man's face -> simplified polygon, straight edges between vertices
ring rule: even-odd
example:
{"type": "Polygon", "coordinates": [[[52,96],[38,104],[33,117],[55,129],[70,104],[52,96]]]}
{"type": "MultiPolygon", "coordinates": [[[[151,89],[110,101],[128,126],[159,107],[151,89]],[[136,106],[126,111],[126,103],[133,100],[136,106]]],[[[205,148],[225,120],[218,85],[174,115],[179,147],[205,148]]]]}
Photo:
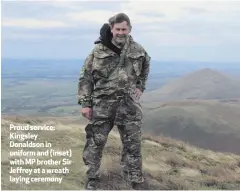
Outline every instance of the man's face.
{"type": "Polygon", "coordinates": [[[127,35],[129,34],[131,30],[126,21],[125,21],[121,23],[119,23],[113,24],[115,25],[111,27],[111,31],[113,35],[113,39],[117,44],[122,45],[125,43],[127,35]]]}

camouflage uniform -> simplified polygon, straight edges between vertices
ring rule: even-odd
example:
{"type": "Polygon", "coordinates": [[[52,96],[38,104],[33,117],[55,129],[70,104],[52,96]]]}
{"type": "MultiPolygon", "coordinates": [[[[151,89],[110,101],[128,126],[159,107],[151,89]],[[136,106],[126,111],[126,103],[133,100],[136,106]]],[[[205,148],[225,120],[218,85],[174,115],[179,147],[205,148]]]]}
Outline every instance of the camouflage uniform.
{"type": "Polygon", "coordinates": [[[108,134],[115,124],[118,127],[123,145],[122,158],[122,163],[127,166],[128,173],[128,177],[131,182],[143,182],[142,171],[141,139],[142,117],[142,109],[138,99],[134,96],[136,88],[138,88],[144,92],[149,70],[150,58],[145,50],[130,36],[130,38],[126,52],[125,62],[121,65],[119,64],[120,56],[102,44],[97,44],[86,59],[79,78],[78,87],[78,103],[84,107],[91,107],[93,110],[92,118],[86,128],[86,135],[87,141],[84,149],[83,156],[84,163],[89,167],[87,172],[88,178],[100,178],[99,170],[102,156],[102,152],[107,141],[108,134]]]}

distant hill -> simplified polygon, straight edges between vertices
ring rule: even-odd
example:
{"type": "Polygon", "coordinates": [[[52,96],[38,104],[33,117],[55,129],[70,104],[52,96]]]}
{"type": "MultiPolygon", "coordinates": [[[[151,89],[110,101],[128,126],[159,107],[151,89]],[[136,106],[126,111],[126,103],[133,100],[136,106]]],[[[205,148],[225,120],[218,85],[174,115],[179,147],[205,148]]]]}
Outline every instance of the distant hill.
{"type": "Polygon", "coordinates": [[[180,101],[158,102],[147,103],[143,104],[144,110],[144,125],[143,130],[152,134],[157,135],[163,134],[165,136],[169,136],[173,138],[182,140],[206,149],[211,149],[216,151],[240,153],[240,106],[239,102],[220,102],[216,100],[184,100],[180,101]]]}
{"type": "Polygon", "coordinates": [[[174,80],[168,83],[161,88],[153,91],[147,92],[142,96],[141,100],[144,102],[162,101],[167,100],[191,99],[217,99],[240,98],[240,81],[239,81],[228,76],[215,70],[206,68],[208,69],[203,69],[193,72],[182,77],[174,80]]]}
{"type": "MultiPolygon", "coordinates": [[[[1,139],[2,157],[1,163],[2,167],[1,186],[3,190],[83,190],[86,179],[86,168],[83,164],[82,157],[82,153],[85,143],[85,135],[84,126],[65,118],[42,118],[10,117],[6,116],[1,120],[2,141],[1,139]],[[29,158],[37,158],[41,160],[46,160],[50,159],[57,160],[68,157],[32,156],[9,156],[9,124],[20,125],[24,125],[28,124],[35,125],[51,125],[56,127],[56,131],[42,131],[38,132],[34,131],[34,133],[38,133],[39,137],[37,142],[47,141],[52,143],[52,149],[57,150],[62,150],[71,149],[72,153],[71,159],[73,164],[67,165],[29,165],[17,165],[14,167],[30,168],[28,169],[38,168],[42,169],[44,168],[53,169],[66,167],[70,169],[70,173],[61,173],[57,174],[51,173],[39,173],[31,174],[30,177],[57,177],[62,178],[62,183],[49,183],[49,182],[25,184],[24,181],[17,184],[9,181],[10,175],[15,176],[28,177],[28,174],[9,174],[10,167],[9,160],[29,158]]],[[[146,181],[141,190],[215,190],[219,189],[228,190],[236,190],[240,188],[240,155],[219,153],[201,149],[179,141],[165,137],[159,136],[154,137],[144,134],[142,144],[143,166],[144,176],[146,181]]],[[[130,190],[131,188],[125,177],[123,176],[120,164],[120,156],[122,148],[118,133],[111,132],[104,150],[100,172],[101,176],[101,190],[130,190]]],[[[45,151],[49,148],[36,148],[26,149],[22,150],[37,151],[45,151]]],[[[11,148],[11,150],[19,150],[19,148],[11,148]]],[[[18,133],[29,133],[21,131],[18,133]]]]}

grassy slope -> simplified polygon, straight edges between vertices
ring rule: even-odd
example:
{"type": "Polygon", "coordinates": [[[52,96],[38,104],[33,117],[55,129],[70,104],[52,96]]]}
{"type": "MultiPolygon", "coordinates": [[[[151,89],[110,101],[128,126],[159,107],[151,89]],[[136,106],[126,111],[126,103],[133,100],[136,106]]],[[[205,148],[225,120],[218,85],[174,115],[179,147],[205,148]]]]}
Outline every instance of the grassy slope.
{"type": "MultiPolygon", "coordinates": [[[[77,119],[74,121],[66,119],[48,118],[38,118],[4,117],[2,120],[2,189],[74,189],[83,189],[85,181],[85,175],[86,169],[82,161],[81,156],[85,141],[84,126],[77,123],[77,119]],[[35,124],[50,124],[55,126],[57,130],[50,133],[43,132],[39,134],[41,140],[51,140],[53,147],[57,149],[64,148],[71,148],[73,153],[72,159],[73,163],[70,167],[70,174],[64,175],[57,175],[64,178],[62,184],[54,184],[46,183],[42,184],[20,185],[9,183],[9,179],[8,168],[9,170],[8,141],[9,132],[8,128],[10,123],[15,124],[24,124],[28,123],[35,124]]],[[[239,189],[240,185],[240,156],[229,154],[223,154],[197,148],[172,139],[161,137],[152,137],[148,135],[144,135],[143,142],[143,167],[146,180],[145,189],[239,189]]],[[[106,146],[104,152],[104,156],[101,168],[102,180],[101,189],[130,189],[129,185],[125,182],[122,176],[119,164],[121,148],[118,134],[111,132],[106,146]]]]}
{"type": "MultiPolygon", "coordinates": [[[[157,103],[153,105],[149,105],[144,114],[144,126],[145,131],[157,134],[161,134],[185,141],[187,141],[198,146],[209,149],[213,149],[217,151],[232,152],[240,153],[240,149],[238,145],[240,144],[240,104],[225,103],[221,103],[216,100],[202,101],[204,100],[189,100],[185,101],[157,103]]],[[[147,104],[143,106],[147,108],[147,104]]]]}

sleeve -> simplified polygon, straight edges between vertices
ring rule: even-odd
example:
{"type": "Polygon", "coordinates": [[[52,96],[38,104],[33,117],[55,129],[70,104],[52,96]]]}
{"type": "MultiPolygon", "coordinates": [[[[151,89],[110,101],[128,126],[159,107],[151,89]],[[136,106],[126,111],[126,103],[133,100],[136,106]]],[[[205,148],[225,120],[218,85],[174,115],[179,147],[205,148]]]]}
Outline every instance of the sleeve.
{"type": "Polygon", "coordinates": [[[92,98],[91,96],[93,91],[94,85],[94,83],[91,71],[92,71],[93,55],[93,51],[92,51],[85,60],[84,63],[84,64],[80,72],[80,75],[78,81],[78,104],[82,106],[83,107],[92,107],[92,98]]]}
{"type": "Polygon", "coordinates": [[[147,54],[149,53],[145,52],[145,56],[143,61],[143,65],[141,73],[137,82],[137,86],[136,87],[140,89],[143,93],[146,88],[146,83],[147,81],[150,68],[150,63],[151,57],[147,54]]]}

